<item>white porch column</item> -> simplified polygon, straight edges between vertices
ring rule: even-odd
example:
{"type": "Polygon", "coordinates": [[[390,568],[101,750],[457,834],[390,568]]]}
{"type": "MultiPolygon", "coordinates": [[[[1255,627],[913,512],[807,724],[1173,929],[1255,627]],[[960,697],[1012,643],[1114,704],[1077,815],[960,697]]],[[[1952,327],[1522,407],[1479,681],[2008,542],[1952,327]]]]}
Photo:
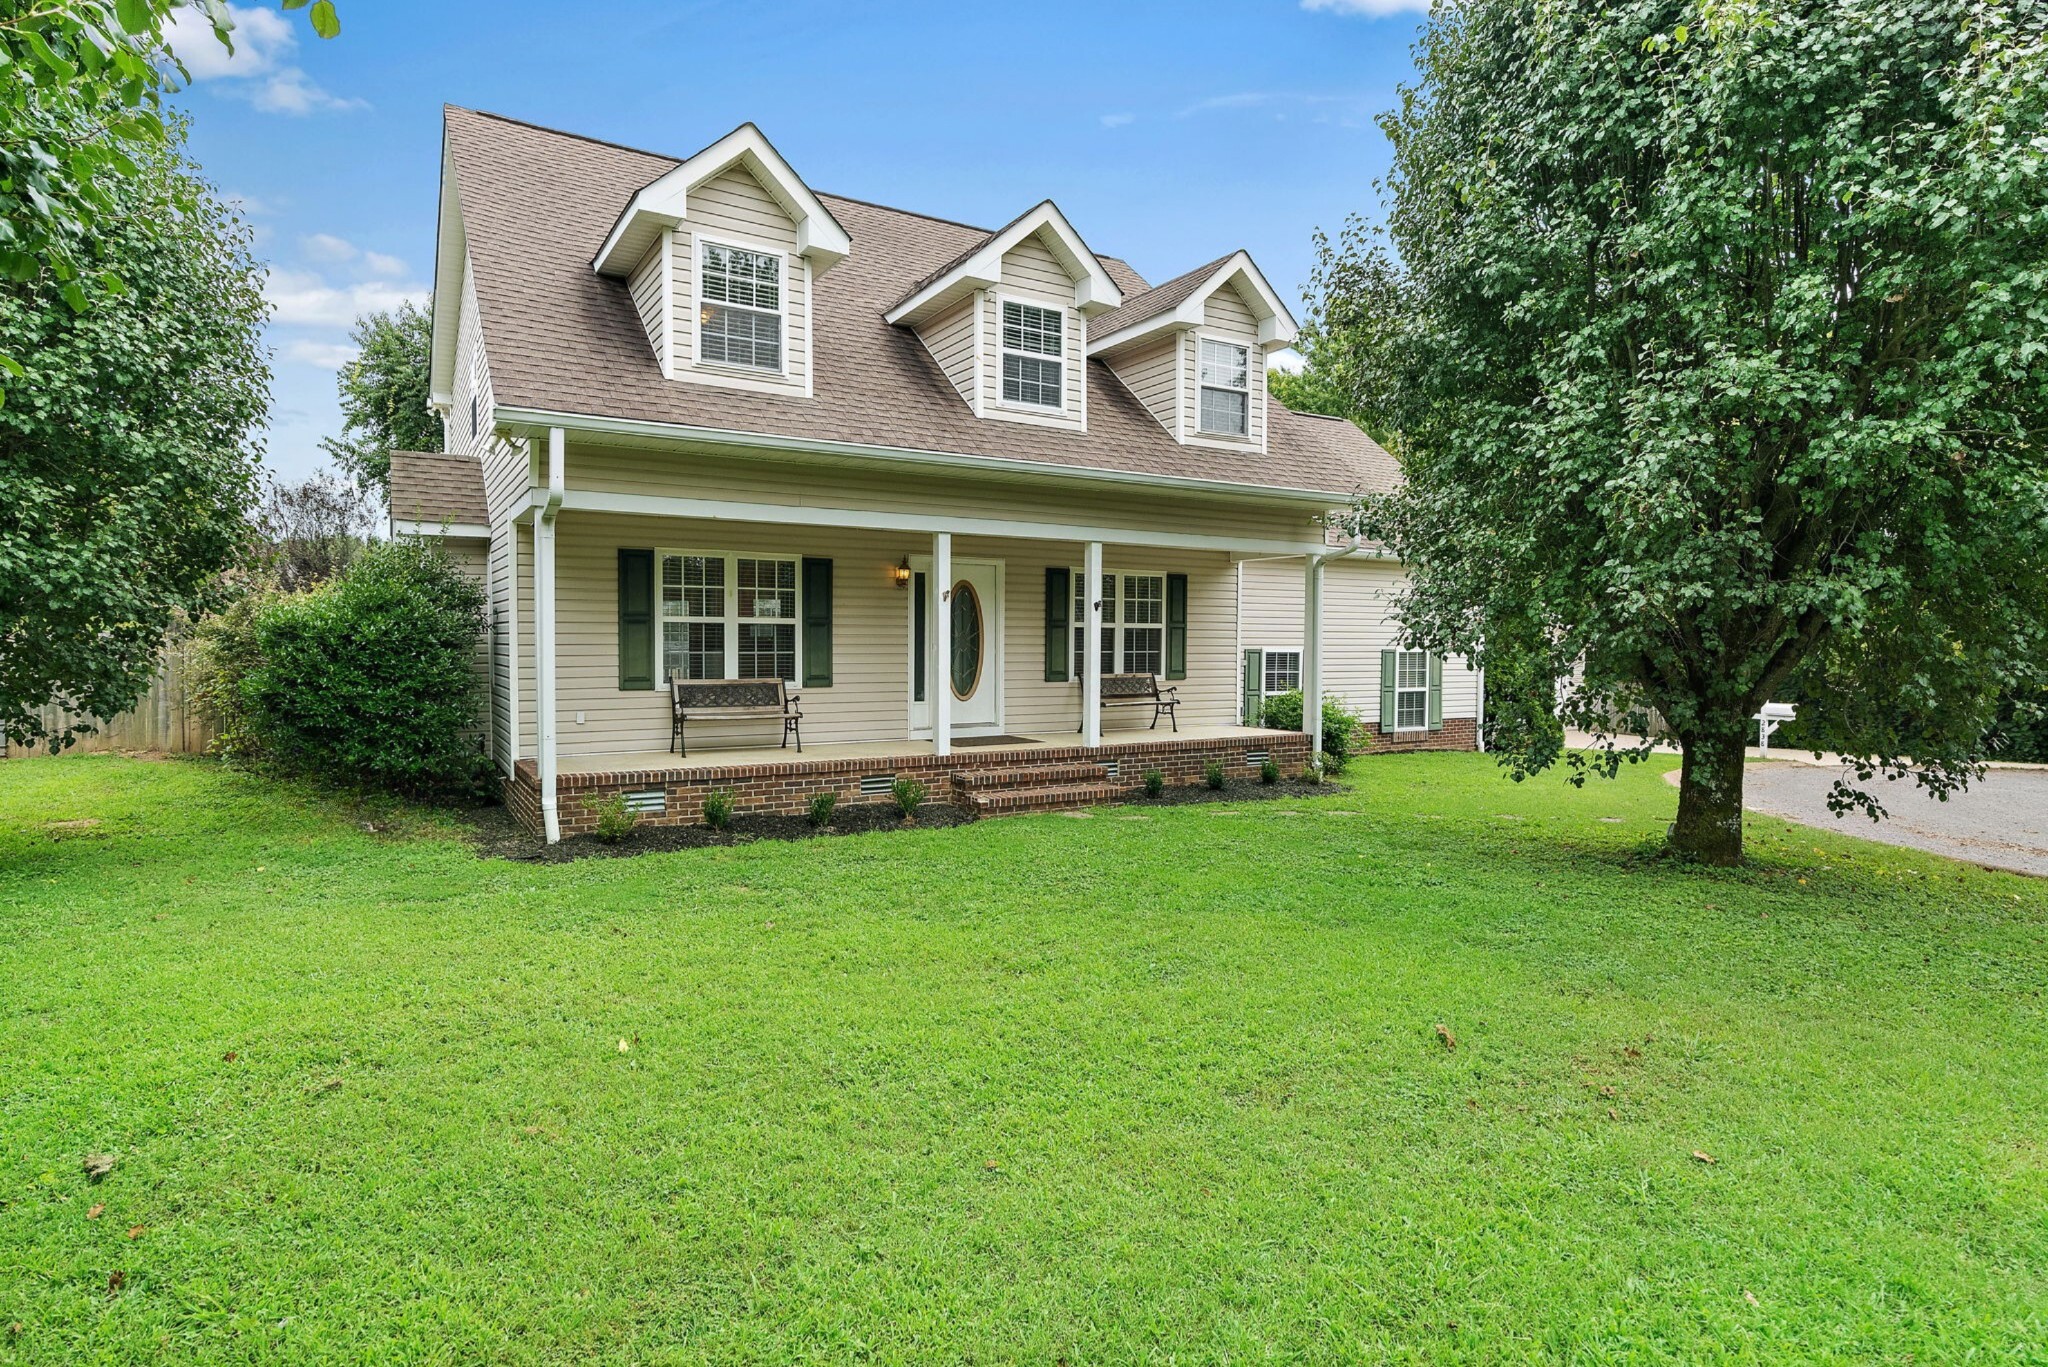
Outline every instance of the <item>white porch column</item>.
{"type": "Polygon", "coordinates": [[[563,428],[549,428],[547,462],[548,487],[545,501],[534,512],[534,615],[536,718],[536,762],[545,840],[550,844],[560,842],[557,779],[555,524],[564,493],[565,440],[563,428]]]}
{"type": "Polygon", "coordinates": [[[950,597],[953,581],[951,532],[935,532],[933,538],[931,590],[927,597],[934,613],[932,634],[933,648],[931,659],[932,676],[929,682],[935,753],[942,756],[951,754],[952,683],[951,672],[951,624],[950,597]]]}
{"type": "Polygon", "coordinates": [[[1311,739],[1311,755],[1321,750],[1321,719],[1323,700],[1323,591],[1325,558],[1320,556],[1309,556],[1304,573],[1304,607],[1302,673],[1303,710],[1302,730],[1311,739]]]}
{"type": "Polygon", "coordinates": [[[1101,674],[1103,542],[1091,541],[1085,544],[1083,569],[1085,614],[1082,658],[1083,680],[1083,744],[1092,748],[1101,745],[1101,674]]]}

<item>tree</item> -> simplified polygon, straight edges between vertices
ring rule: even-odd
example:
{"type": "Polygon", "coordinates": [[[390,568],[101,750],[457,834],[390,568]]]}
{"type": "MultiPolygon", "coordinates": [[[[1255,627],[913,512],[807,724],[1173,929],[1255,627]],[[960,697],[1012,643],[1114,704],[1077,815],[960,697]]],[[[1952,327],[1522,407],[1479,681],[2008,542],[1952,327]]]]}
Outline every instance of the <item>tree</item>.
{"type": "MultiPolygon", "coordinates": [[[[26,284],[48,276],[67,305],[83,311],[91,296],[84,275],[109,268],[92,258],[96,224],[119,209],[118,184],[133,171],[135,156],[163,147],[169,137],[160,97],[187,74],[165,43],[165,27],[183,0],[0,0],[0,281],[26,284]]],[[[195,0],[221,42],[232,49],[233,20],[226,0],[195,0]]],[[[339,33],[333,0],[313,0],[308,13],[313,27],[323,38],[339,33]]],[[[28,359],[0,349],[0,399],[28,359]]],[[[281,0],[285,9],[308,8],[308,0],[281,0]]]]}
{"type": "Polygon", "coordinates": [[[134,169],[102,187],[108,199],[73,282],[86,298],[80,311],[53,275],[0,287],[0,351],[22,358],[24,372],[13,401],[0,409],[0,727],[13,742],[69,744],[70,730],[45,735],[39,709],[53,699],[75,713],[110,717],[131,705],[147,685],[164,632],[180,615],[195,616],[211,602],[218,575],[242,555],[250,535],[243,511],[253,500],[269,374],[260,341],[266,308],[247,230],[199,179],[182,152],[183,128],[173,123],[163,144],[133,148],[134,169]]]}
{"type": "Polygon", "coordinates": [[[1394,146],[1385,235],[1354,224],[1321,254],[1307,353],[1401,457],[1406,487],[1360,507],[1357,528],[1390,544],[1414,572],[1400,615],[1412,638],[1526,685],[1488,698],[1493,740],[1521,777],[1560,757],[1551,683],[1565,720],[1604,737],[1573,781],[1645,752],[1618,739],[1659,719],[1685,750],[1673,850],[1718,864],[1740,859],[1742,764],[1750,717],[1764,701],[1797,693],[1807,740],[1945,793],[1973,777],[2002,693],[2039,686],[2048,649],[2048,11],[2035,0],[1768,0],[1712,6],[1640,0],[1595,7],[1530,0],[1476,0],[1435,9],[1418,49],[1419,80],[1382,124],[1394,146]]]}
{"type": "Polygon", "coordinates": [[[261,541],[260,558],[278,587],[287,592],[300,592],[333,580],[346,570],[370,541],[376,525],[376,516],[357,485],[323,471],[291,484],[270,480],[253,520],[261,541]]]}
{"type": "Polygon", "coordinates": [[[429,409],[432,322],[431,307],[422,308],[407,302],[390,312],[373,312],[359,317],[350,336],[360,349],[357,357],[339,370],[338,387],[344,421],[342,437],[323,439],[322,448],[362,487],[387,498],[391,451],[397,450],[440,451],[443,446],[440,419],[429,409]]]}

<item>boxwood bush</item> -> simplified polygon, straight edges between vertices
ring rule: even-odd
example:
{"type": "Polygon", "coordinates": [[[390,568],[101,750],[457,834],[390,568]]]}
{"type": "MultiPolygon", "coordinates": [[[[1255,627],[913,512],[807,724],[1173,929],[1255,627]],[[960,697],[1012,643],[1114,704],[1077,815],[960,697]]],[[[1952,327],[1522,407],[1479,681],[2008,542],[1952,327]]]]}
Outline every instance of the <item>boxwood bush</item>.
{"type": "Polygon", "coordinates": [[[476,667],[476,649],[485,624],[483,591],[459,571],[438,546],[420,542],[389,542],[367,549],[338,580],[315,590],[273,600],[254,618],[255,660],[244,670],[240,686],[249,728],[263,757],[287,769],[311,773],[345,784],[383,789],[410,796],[450,795],[479,789],[487,769],[478,728],[483,683],[476,667]]]}
{"type": "MultiPolygon", "coordinates": [[[[1357,739],[1362,722],[1360,715],[1344,704],[1341,699],[1326,694],[1323,702],[1322,719],[1321,751],[1335,758],[1340,764],[1357,752],[1357,739]]],[[[1299,689],[1268,698],[1260,716],[1265,727],[1297,732],[1302,726],[1303,696],[1299,689]]]]}

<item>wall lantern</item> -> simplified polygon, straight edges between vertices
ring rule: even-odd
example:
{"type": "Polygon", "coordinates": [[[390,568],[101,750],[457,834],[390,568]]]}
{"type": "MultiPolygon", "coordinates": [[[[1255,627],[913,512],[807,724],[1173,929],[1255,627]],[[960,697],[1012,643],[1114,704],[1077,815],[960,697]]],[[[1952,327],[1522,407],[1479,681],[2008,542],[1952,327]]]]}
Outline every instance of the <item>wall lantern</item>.
{"type": "Polygon", "coordinates": [[[909,560],[906,555],[897,566],[893,567],[892,574],[895,586],[901,589],[908,588],[912,578],[912,570],[909,560]]]}

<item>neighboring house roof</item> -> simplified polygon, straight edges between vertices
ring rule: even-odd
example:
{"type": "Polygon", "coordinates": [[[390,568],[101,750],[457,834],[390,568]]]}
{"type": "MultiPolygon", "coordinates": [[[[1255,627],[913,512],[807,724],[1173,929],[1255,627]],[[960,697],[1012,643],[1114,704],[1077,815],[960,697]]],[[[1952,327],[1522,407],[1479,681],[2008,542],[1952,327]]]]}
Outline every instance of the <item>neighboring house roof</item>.
{"type": "Polygon", "coordinates": [[[434,525],[488,525],[489,521],[480,458],[464,454],[393,451],[391,455],[389,486],[390,517],[395,521],[410,521],[434,525]]]}
{"type": "MultiPolygon", "coordinates": [[[[950,453],[1045,466],[1333,493],[1386,487],[1393,462],[1355,426],[1269,406],[1268,451],[1263,455],[1179,445],[1101,361],[1087,363],[1087,431],[976,418],[914,332],[885,322],[884,313],[914,287],[988,241],[989,231],[838,196],[817,196],[850,237],[852,251],[817,282],[812,339],[813,395],[782,395],[665,379],[624,282],[597,275],[589,264],[626,206],[641,190],[681,164],[676,160],[457,107],[446,110],[446,149],[471,263],[494,400],[501,407],[765,434],[789,439],[950,453]]],[[[1124,262],[1102,256],[1103,267],[1127,299],[1149,288],[1124,262]]],[[[459,280],[437,280],[440,292],[459,288],[459,280]]]]}

